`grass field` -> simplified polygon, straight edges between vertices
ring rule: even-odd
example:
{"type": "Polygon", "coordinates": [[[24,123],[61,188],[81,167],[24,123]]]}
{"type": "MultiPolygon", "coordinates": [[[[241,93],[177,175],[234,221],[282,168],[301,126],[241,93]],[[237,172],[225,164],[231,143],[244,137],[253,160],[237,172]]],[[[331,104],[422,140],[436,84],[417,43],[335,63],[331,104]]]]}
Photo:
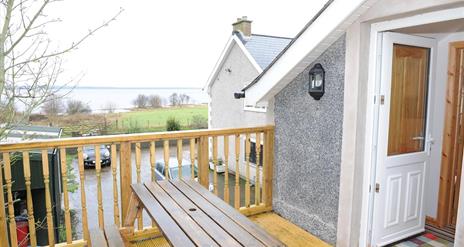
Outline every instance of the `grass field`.
{"type": "Polygon", "coordinates": [[[208,110],[206,105],[190,105],[179,107],[170,107],[155,109],[136,110],[122,113],[102,114],[88,114],[62,115],[31,122],[30,124],[42,126],[50,125],[63,128],[63,137],[71,136],[73,132],[83,134],[90,133],[113,134],[152,132],[166,131],[166,122],[168,118],[173,117],[179,121],[182,130],[192,129],[194,125],[191,125],[193,116],[201,116],[207,127],[208,110]]]}
{"type": "Polygon", "coordinates": [[[207,105],[199,105],[197,106],[175,107],[133,111],[124,113],[114,114],[114,116],[110,117],[111,121],[117,129],[136,128],[163,129],[164,131],[166,124],[167,120],[172,117],[179,121],[183,129],[187,129],[190,125],[192,117],[197,115],[201,115],[207,119],[208,115],[207,105]]]}

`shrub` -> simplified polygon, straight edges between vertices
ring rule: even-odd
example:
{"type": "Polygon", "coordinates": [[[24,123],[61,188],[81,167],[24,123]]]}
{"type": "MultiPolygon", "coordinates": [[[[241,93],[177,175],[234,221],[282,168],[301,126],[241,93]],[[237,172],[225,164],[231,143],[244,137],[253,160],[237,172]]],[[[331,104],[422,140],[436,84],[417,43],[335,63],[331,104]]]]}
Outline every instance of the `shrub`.
{"type": "Polygon", "coordinates": [[[193,129],[204,129],[208,128],[208,119],[202,115],[194,115],[193,117],[192,115],[190,126],[193,129]]]}
{"type": "Polygon", "coordinates": [[[166,130],[169,131],[177,131],[181,129],[181,126],[179,121],[173,117],[171,117],[167,119],[166,126],[166,130]]]}

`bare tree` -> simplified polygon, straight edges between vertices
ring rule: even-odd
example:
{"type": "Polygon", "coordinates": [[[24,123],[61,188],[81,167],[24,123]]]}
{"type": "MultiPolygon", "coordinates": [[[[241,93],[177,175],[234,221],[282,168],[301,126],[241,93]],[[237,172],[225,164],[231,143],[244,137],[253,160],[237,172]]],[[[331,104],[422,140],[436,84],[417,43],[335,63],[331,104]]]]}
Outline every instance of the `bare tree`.
{"type": "Polygon", "coordinates": [[[105,105],[103,110],[106,110],[108,114],[109,113],[114,113],[117,107],[117,104],[114,102],[107,102],[105,105]]]}
{"type": "Polygon", "coordinates": [[[70,115],[82,113],[80,114],[86,114],[91,113],[91,109],[89,105],[79,100],[68,100],[67,103],[66,109],[66,113],[70,115]]]}
{"type": "Polygon", "coordinates": [[[64,105],[60,96],[50,95],[42,105],[41,110],[42,108],[42,112],[48,116],[55,116],[61,113],[63,113],[64,109],[64,105]]]}
{"type": "Polygon", "coordinates": [[[171,106],[178,106],[180,103],[179,95],[176,93],[174,93],[170,95],[168,99],[171,106]]]}
{"type": "Polygon", "coordinates": [[[190,96],[186,94],[181,94],[179,95],[179,99],[180,103],[178,104],[183,105],[188,104],[190,101],[190,96]]]}
{"type": "Polygon", "coordinates": [[[46,27],[50,24],[60,22],[60,19],[50,18],[45,11],[60,0],[0,0],[0,11],[1,15],[0,32],[0,113],[5,119],[0,129],[0,140],[4,137],[5,132],[13,126],[27,119],[29,115],[48,99],[62,88],[56,86],[56,82],[62,70],[61,64],[64,55],[76,49],[93,34],[113,21],[120,15],[122,9],[114,16],[99,26],[90,30],[74,42],[62,49],[52,43],[48,36],[46,27]],[[22,114],[16,114],[15,105],[21,105],[22,114]]]}
{"type": "Polygon", "coordinates": [[[158,108],[162,107],[162,98],[158,95],[150,95],[148,99],[148,103],[151,108],[158,108]]]}
{"type": "Polygon", "coordinates": [[[148,97],[146,95],[140,94],[136,97],[137,98],[133,100],[133,105],[138,108],[146,108],[148,104],[148,97]]]}

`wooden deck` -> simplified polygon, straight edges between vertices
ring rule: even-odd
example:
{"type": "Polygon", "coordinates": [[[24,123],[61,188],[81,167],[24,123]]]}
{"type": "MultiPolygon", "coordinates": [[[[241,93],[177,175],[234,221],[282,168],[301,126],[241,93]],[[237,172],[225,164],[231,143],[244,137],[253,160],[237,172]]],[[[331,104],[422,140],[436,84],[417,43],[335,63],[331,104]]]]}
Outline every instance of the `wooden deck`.
{"type": "MultiPolygon", "coordinates": [[[[284,243],[289,247],[297,247],[301,246],[308,247],[326,247],[330,245],[321,240],[316,237],[305,231],[301,228],[293,224],[287,220],[274,213],[264,213],[248,217],[253,221],[265,229],[269,233],[284,243]]],[[[167,247],[169,245],[165,239],[161,237],[157,237],[159,238],[149,239],[132,243],[134,247],[157,246],[167,247]]]]}
{"type": "Polygon", "coordinates": [[[272,235],[290,247],[296,247],[300,246],[311,247],[317,247],[321,246],[325,247],[330,245],[321,240],[307,232],[285,219],[274,213],[264,213],[259,215],[250,216],[250,219],[268,231],[272,235]]]}

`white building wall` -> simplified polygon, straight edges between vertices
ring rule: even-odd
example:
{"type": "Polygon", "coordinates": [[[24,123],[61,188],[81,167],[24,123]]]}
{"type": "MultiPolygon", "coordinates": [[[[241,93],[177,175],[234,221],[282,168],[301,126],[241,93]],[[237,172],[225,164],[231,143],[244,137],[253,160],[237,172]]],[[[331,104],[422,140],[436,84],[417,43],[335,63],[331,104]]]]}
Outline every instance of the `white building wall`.
{"type": "MultiPolygon", "coordinates": [[[[239,92],[249,83],[259,75],[259,73],[236,43],[233,43],[233,46],[223,65],[221,66],[210,91],[209,114],[209,128],[229,128],[250,127],[270,125],[274,125],[273,102],[266,112],[259,112],[244,110],[244,99],[234,99],[234,93],[239,92]]],[[[229,136],[229,166],[230,170],[235,172],[235,137],[229,136]]],[[[246,169],[244,159],[245,141],[245,137],[241,136],[239,157],[240,165],[240,175],[244,177],[246,169]]],[[[222,136],[218,140],[218,157],[223,158],[224,149],[222,136]]],[[[253,183],[255,176],[255,164],[251,164],[250,175],[253,183]]]]}

